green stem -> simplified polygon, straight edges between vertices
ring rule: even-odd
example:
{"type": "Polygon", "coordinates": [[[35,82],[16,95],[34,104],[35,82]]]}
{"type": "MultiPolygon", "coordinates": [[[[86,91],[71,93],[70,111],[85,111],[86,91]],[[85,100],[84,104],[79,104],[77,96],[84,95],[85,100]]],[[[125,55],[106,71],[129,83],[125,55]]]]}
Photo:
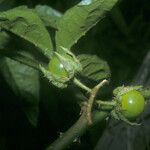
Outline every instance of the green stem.
{"type": "Polygon", "coordinates": [[[103,105],[116,106],[116,102],[114,101],[106,101],[98,100],[95,102],[99,105],[103,105]]]}
{"type": "Polygon", "coordinates": [[[76,78],[75,77],[73,81],[74,83],[74,84],[86,91],[90,93],[91,91],[91,89],[85,85],[76,78]]]}
{"type": "Polygon", "coordinates": [[[96,104],[97,109],[103,110],[107,111],[105,110],[110,111],[116,106],[116,102],[114,101],[106,101],[98,100],[97,99],[96,104]]]}
{"type": "MultiPolygon", "coordinates": [[[[88,122],[86,118],[84,112],[77,122],[60,137],[45,149],[48,150],[62,150],[66,148],[71,144],[72,144],[74,140],[82,135],[83,135],[83,134],[89,127],[88,122]]],[[[108,112],[100,111],[101,112],[97,111],[94,111],[93,114],[93,123],[92,125],[96,124],[106,118],[109,114],[108,112]]]]}

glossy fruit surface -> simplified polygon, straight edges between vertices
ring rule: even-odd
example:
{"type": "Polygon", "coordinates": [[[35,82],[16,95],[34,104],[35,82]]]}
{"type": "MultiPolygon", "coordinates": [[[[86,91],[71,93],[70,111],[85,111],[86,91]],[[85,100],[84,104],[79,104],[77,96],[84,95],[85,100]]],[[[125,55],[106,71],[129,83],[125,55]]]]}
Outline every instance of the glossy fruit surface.
{"type": "Polygon", "coordinates": [[[68,77],[68,74],[64,67],[64,66],[56,56],[54,56],[51,61],[50,61],[48,65],[48,69],[52,74],[57,76],[60,77],[65,78],[63,77],[68,77]]]}
{"type": "Polygon", "coordinates": [[[134,119],[140,115],[143,111],[144,109],[144,105],[145,103],[143,95],[139,92],[135,90],[132,90],[126,93],[121,96],[121,103],[123,111],[122,113],[124,116],[125,117],[128,119],[134,119]]]}

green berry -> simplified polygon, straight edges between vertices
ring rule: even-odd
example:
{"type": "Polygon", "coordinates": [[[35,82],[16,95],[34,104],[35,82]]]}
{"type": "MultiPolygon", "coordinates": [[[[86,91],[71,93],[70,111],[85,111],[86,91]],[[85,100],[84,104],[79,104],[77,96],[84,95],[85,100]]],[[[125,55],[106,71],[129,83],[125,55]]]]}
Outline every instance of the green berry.
{"type": "Polygon", "coordinates": [[[51,60],[48,65],[48,69],[53,75],[63,78],[67,78],[68,77],[68,73],[64,67],[64,66],[60,61],[58,58],[59,57],[54,56],[51,60]]]}
{"type": "Polygon", "coordinates": [[[123,109],[122,113],[124,116],[125,117],[128,119],[134,119],[138,117],[143,111],[144,109],[145,101],[143,95],[139,92],[135,90],[132,90],[126,93],[121,96],[121,108],[123,109]]]}

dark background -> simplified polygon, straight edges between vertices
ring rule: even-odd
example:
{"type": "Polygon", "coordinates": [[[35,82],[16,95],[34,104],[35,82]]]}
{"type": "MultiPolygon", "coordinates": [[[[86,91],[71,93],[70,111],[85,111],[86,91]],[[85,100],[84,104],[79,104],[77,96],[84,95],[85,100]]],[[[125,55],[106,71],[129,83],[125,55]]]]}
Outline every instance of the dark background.
{"type": "MultiPolygon", "coordinates": [[[[101,96],[105,98],[110,98],[112,95],[111,91],[117,86],[130,84],[134,80],[145,57],[150,49],[150,0],[122,0],[114,7],[112,11],[107,14],[105,18],[101,21],[82,38],[74,47],[76,54],[85,53],[95,54],[101,58],[107,61],[110,66],[112,75],[110,84],[106,92],[105,88],[101,96]]],[[[1,74],[0,76],[0,150],[42,150],[49,144],[59,136],[60,132],[66,131],[76,120],[79,116],[80,109],[72,87],[64,90],[58,90],[57,88],[49,86],[47,82],[41,79],[41,86],[40,113],[37,127],[32,126],[20,108],[18,101],[19,97],[15,96],[11,89],[10,89],[1,74]],[[44,91],[51,91],[52,94],[48,98],[44,91]],[[47,103],[50,97],[51,102],[47,103]]],[[[94,148],[100,138],[103,138],[103,147],[101,147],[102,142],[98,145],[98,149],[104,149],[112,150],[117,149],[132,150],[136,149],[143,150],[148,150],[149,144],[149,132],[145,132],[142,136],[138,136],[138,142],[130,142],[134,145],[131,147],[129,146],[121,148],[119,144],[116,147],[110,146],[106,148],[105,145],[108,145],[107,141],[116,136],[105,134],[109,130],[110,126],[113,128],[111,123],[104,121],[88,131],[76,142],[68,149],[74,150],[78,149],[81,150],[88,149],[90,150],[94,148]],[[140,143],[141,144],[140,148],[136,145],[140,143]]],[[[69,8],[75,5],[80,1],[68,0],[21,0],[23,1],[15,0],[4,0],[0,5],[0,9],[5,10],[22,5],[28,5],[28,7],[32,8],[38,4],[48,5],[64,13],[69,8]]],[[[126,142],[128,140],[126,136],[120,134],[127,129],[125,125],[120,125],[122,126],[114,129],[118,131],[117,134],[117,138],[124,136],[126,142]]],[[[139,131],[135,131],[135,135],[139,131]]],[[[150,131],[149,126],[147,130],[150,131]]],[[[148,74],[147,81],[149,76],[148,74]]],[[[112,133],[114,133],[113,129],[112,133]]]]}

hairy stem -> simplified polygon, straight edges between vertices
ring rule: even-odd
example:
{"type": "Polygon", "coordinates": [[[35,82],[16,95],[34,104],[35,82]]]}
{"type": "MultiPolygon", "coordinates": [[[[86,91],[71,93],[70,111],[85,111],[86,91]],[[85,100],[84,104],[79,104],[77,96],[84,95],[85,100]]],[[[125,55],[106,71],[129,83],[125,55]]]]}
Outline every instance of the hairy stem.
{"type": "Polygon", "coordinates": [[[91,91],[91,89],[85,85],[80,81],[76,78],[75,77],[73,81],[74,83],[74,84],[86,91],[90,93],[91,91]]]}
{"type": "Polygon", "coordinates": [[[107,111],[105,110],[110,111],[116,106],[116,101],[106,101],[98,100],[94,103],[96,103],[96,108],[102,110],[104,110],[107,111]]]}
{"type": "MultiPolygon", "coordinates": [[[[48,150],[62,150],[66,148],[71,144],[72,144],[75,139],[79,137],[87,130],[88,126],[88,122],[85,116],[87,114],[83,113],[76,123],[69,129],[60,137],[49,146],[45,149],[48,150]]],[[[106,118],[109,114],[108,112],[100,111],[101,112],[97,111],[95,111],[92,113],[93,117],[93,123],[92,125],[96,124],[106,118]]]]}
{"type": "Polygon", "coordinates": [[[100,105],[104,105],[115,106],[116,104],[116,102],[114,101],[107,101],[97,100],[96,103],[100,105]]]}

